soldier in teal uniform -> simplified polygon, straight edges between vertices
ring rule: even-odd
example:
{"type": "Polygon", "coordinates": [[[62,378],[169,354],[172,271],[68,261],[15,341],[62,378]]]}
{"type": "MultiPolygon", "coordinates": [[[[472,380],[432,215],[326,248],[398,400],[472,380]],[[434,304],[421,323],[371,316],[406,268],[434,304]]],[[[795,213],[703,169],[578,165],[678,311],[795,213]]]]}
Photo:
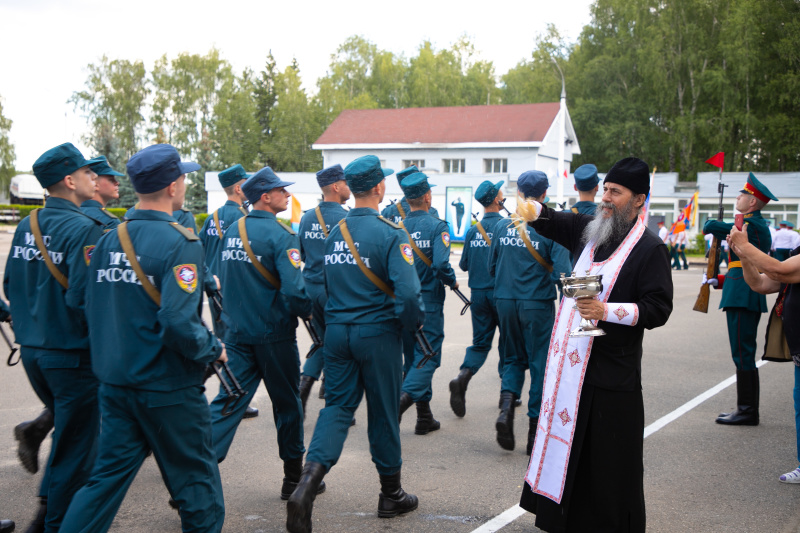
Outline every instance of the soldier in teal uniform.
{"type": "MultiPolygon", "coordinates": [[[[351,193],[344,177],[343,168],[338,164],[316,172],[316,178],[323,195],[323,200],[316,208],[306,211],[300,221],[298,231],[301,257],[304,262],[303,274],[307,293],[312,302],[312,320],[317,331],[324,340],[325,325],[324,311],[327,298],[324,285],[324,274],[323,270],[325,241],[331,230],[338,222],[346,216],[347,212],[342,206],[350,198],[351,193]]],[[[300,380],[300,395],[304,413],[308,397],[314,382],[319,379],[324,365],[324,347],[305,361],[300,380]]]]}
{"type": "MultiPolygon", "coordinates": [[[[181,207],[173,211],[173,216],[177,222],[191,232],[197,234],[196,222],[192,213],[188,209],[181,207]]],[[[128,221],[133,213],[137,209],[139,204],[138,203],[130,208],[126,212],[123,218],[128,221]]]]}
{"type": "MultiPolygon", "coordinates": [[[[450,405],[456,415],[462,417],[466,414],[465,397],[468,383],[483,365],[491,349],[495,331],[499,324],[494,298],[495,279],[488,272],[489,253],[498,223],[503,219],[499,212],[503,196],[502,189],[504,181],[493,183],[487,180],[479,184],[474,197],[484,208],[484,215],[479,225],[473,225],[466,233],[462,255],[459,264],[461,270],[468,272],[472,304],[470,308],[472,319],[472,345],[466,349],[465,357],[457,377],[450,382],[450,405]]],[[[500,333],[498,372],[502,376],[505,350],[500,333]]]]}
{"type": "Polygon", "coordinates": [[[368,407],[368,435],[372,457],[380,478],[378,517],[388,518],[417,509],[418,497],[405,493],[401,485],[401,449],[397,409],[402,377],[401,328],[414,329],[423,316],[419,281],[413,266],[414,258],[406,233],[392,222],[378,216],[378,207],[385,193],[385,178],[392,170],[381,168],[377,156],[364,156],[346,166],[344,174],[356,203],[339,225],[332,228],[325,245],[324,268],[327,294],[325,347],[326,405],[320,412],[299,485],[290,498],[287,507],[287,529],[292,533],[308,533],[312,531],[311,517],[314,499],[323,477],[338,462],[353,415],[365,394],[368,407]]]}
{"type": "MultiPolygon", "coordinates": [[[[526,224],[517,228],[509,218],[495,225],[495,238],[490,249],[489,274],[496,278],[494,294],[505,350],[505,360],[501,388],[501,412],[496,422],[497,440],[502,449],[513,450],[515,445],[513,428],[516,399],[520,398],[526,370],[530,371],[530,384],[527,413],[529,418],[528,451],[532,446],[539,415],[547,353],[555,317],[556,286],[561,274],[570,272],[569,254],[564,247],[540,235],[526,224]]],[[[517,180],[518,194],[542,203],[547,203],[546,192],[550,182],[542,171],[526,171],[517,180]]]]}
{"type": "MultiPolygon", "coordinates": [[[[389,205],[381,211],[381,216],[388,219],[397,224],[403,221],[407,215],[411,212],[411,208],[405,196],[404,197],[398,201],[389,205]]],[[[402,189],[402,181],[412,174],[419,172],[418,168],[413,165],[402,170],[396,174],[397,179],[402,189]]],[[[428,212],[434,217],[439,218],[438,212],[435,208],[430,207],[428,212]]]]}
{"type": "Polygon", "coordinates": [[[97,189],[92,199],[86,201],[81,205],[81,209],[85,214],[101,223],[104,227],[105,231],[115,228],[121,221],[118,217],[107,210],[106,205],[112,200],[119,198],[119,183],[116,177],[122,177],[125,175],[116,171],[109,165],[105,156],[98,156],[90,167],[97,175],[97,189]]]}
{"type": "Polygon", "coordinates": [[[21,358],[32,387],[49,411],[54,414],[54,429],[50,455],[41,484],[39,495],[42,502],[29,532],[58,531],[74,493],[87,481],[95,457],[99,420],[97,401],[97,378],[92,374],[89,341],[85,313],[85,292],[88,274],[87,267],[95,244],[102,234],[102,225],[82,213],[79,206],[94,195],[96,187],[95,174],[89,166],[94,161],[88,160],[69,142],[44,152],[33,165],[34,176],[49,193],[44,209],[36,211],[39,231],[34,228],[33,214],[20,222],[15,232],[5,269],[4,292],[10,302],[16,340],[21,347],[21,358]],[[41,260],[43,247],[50,261],[41,260]]]}
{"type": "Polygon", "coordinates": [[[417,421],[414,434],[423,435],[440,428],[440,423],[434,418],[429,405],[432,395],[432,380],[434,372],[441,364],[441,353],[444,336],[444,322],[443,307],[445,296],[445,287],[458,288],[455,273],[450,264],[450,235],[447,223],[428,214],[432,195],[430,186],[424,173],[414,173],[403,180],[402,187],[411,209],[403,224],[410,237],[410,243],[415,255],[415,265],[420,281],[425,309],[425,318],[423,329],[435,354],[422,368],[416,368],[425,355],[415,346],[413,361],[406,358],[405,365],[406,374],[400,398],[400,416],[415,402],[417,407],[417,421]]]}
{"type": "Polygon", "coordinates": [[[577,168],[574,173],[575,184],[574,187],[579,196],[579,201],[572,206],[571,210],[575,213],[594,215],[597,205],[594,200],[598,191],[599,179],[596,166],[592,164],[586,164],[577,168]]]}
{"type": "Polygon", "coordinates": [[[280,498],[287,499],[299,481],[304,453],[302,408],[299,396],[300,363],[296,339],[297,317],[308,318],[311,314],[311,303],[306,293],[302,274],[298,238],[293,230],[277,220],[277,214],[286,210],[291,195],[285,188],[293,183],[281,180],[269,167],[265,167],[248,179],[241,187],[252,207],[252,211],[225,232],[225,243],[220,258],[220,272],[224,281],[222,288],[225,311],[223,318],[226,328],[224,341],[231,358],[230,367],[246,394],[237,404],[230,415],[223,417],[222,412],[228,397],[223,389],[212,402],[211,408],[214,443],[218,460],[225,458],[247,405],[255,394],[260,381],[264,382],[272,402],[274,421],[277,428],[279,455],[284,464],[284,477],[280,498]]]}
{"type": "MultiPolygon", "coordinates": [[[[715,422],[728,425],[759,425],[759,377],[755,362],[757,330],[761,314],[767,312],[766,297],[753,291],[744,280],[741,264],[734,251],[730,249],[727,274],[716,279],[703,281],[723,289],[720,307],[726,313],[728,332],[733,361],[736,367],[737,387],[737,407],[732,413],[721,413],[715,422]]],[[[749,242],[765,253],[769,253],[771,246],[771,238],[768,226],[761,213],[761,209],[771,200],[778,200],[751,172],[746,183],[736,200],[736,209],[744,214],[749,242]]],[[[724,241],[734,224],[710,219],[703,228],[703,234],[710,234],[724,241]]]]}
{"type": "Polygon", "coordinates": [[[452,202],[451,201],[451,205],[455,207],[456,214],[455,219],[457,225],[457,229],[456,233],[459,234],[461,231],[462,220],[464,216],[465,212],[465,207],[459,196],[456,201],[452,202]]]}

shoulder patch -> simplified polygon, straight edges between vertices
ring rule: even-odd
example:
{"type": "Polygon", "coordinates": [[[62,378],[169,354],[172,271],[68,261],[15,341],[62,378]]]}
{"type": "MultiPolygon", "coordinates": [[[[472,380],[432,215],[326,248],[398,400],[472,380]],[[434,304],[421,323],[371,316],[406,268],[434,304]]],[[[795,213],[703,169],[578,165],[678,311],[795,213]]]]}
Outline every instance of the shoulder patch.
{"type": "Polygon", "coordinates": [[[197,267],[193,264],[184,264],[173,267],[173,271],[175,276],[176,281],[181,289],[190,294],[196,290],[197,286],[197,267]]]}
{"type": "Polygon", "coordinates": [[[199,237],[193,232],[176,222],[171,222],[168,224],[182,235],[189,241],[198,241],[199,237]]]}
{"type": "Polygon", "coordinates": [[[296,235],[296,232],[290,227],[281,221],[279,220],[277,220],[278,224],[289,233],[292,235],[296,235]]]}
{"type": "Polygon", "coordinates": [[[413,251],[410,245],[411,244],[403,243],[399,245],[404,259],[411,265],[415,264],[414,263],[413,255],[413,251]]]}
{"type": "Polygon", "coordinates": [[[83,249],[83,255],[85,263],[88,266],[90,262],[92,255],[93,252],[95,248],[95,245],[91,245],[89,246],[84,246],[83,249]]]}
{"type": "Polygon", "coordinates": [[[392,227],[396,229],[401,229],[401,227],[397,224],[390,220],[384,217],[379,215],[378,219],[392,227]]]}
{"type": "Polygon", "coordinates": [[[295,268],[299,268],[301,264],[301,255],[298,249],[293,248],[286,251],[286,252],[290,261],[295,268]]]}
{"type": "Polygon", "coordinates": [[[450,247],[450,237],[449,232],[442,232],[441,235],[442,241],[446,247],[450,247]]]}

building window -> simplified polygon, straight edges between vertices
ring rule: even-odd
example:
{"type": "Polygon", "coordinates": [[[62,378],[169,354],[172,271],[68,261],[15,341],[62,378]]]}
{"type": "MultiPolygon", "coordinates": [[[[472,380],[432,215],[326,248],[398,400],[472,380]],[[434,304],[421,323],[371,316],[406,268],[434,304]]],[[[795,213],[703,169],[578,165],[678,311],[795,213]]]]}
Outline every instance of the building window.
{"type": "Polygon", "coordinates": [[[484,159],[484,173],[507,173],[507,159],[484,159]]]}
{"type": "Polygon", "coordinates": [[[402,161],[403,165],[403,168],[407,168],[411,166],[415,166],[419,169],[423,168],[425,164],[425,160],[404,160],[402,161]]]}
{"type": "Polygon", "coordinates": [[[443,173],[465,173],[465,159],[443,159],[443,173]]]}

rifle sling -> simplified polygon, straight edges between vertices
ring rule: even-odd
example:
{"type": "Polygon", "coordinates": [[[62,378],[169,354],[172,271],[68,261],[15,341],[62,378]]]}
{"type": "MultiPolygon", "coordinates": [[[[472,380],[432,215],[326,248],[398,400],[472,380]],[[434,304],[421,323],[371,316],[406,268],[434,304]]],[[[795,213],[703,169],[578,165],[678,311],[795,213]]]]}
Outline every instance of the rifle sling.
{"type": "Polygon", "coordinates": [[[251,262],[258,271],[276,290],[280,290],[281,286],[280,280],[279,280],[258,260],[253,251],[248,239],[246,227],[246,217],[241,217],[238,222],[238,227],[242,244],[251,262]]]}
{"type": "Polygon", "coordinates": [[[218,238],[223,241],[223,235],[222,230],[220,227],[219,216],[218,211],[219,213],[219,209],[213,213],[213,219],[215,226],[216,229],[218,233],[218,238]]]}
{"type": "Polygon", "coordinates": [[[482,225],[480,221],[477,221],[476,225],[483,238],[489,247],[490,245],[491,247],[491,240],[482,225]]]}
{"type": "Polygon", "coordinates": [[[38,212],[42,209],[36,208],[30,214],[30,223],[35,242],[42,258],[51,274],[60,285],[65,289],[69,289],[69,284],[68,279],[55,265],[50,257],[44,242],[38,220],[38,212]]]}
{"type": "Polygon", "coordinates": [[[544,259],[533,247],[527,231],[523,229],[521,232],[519,228],[517,228],[517,231],[524,243],[529,252],[538,263],[542,266],[551,274],[553,270],[553,266],[545,261],[544,259]]]}
{"type": "Polygon", "coordinates": [[[327,227],[321,213],[321,209],[318,205],[315,209],[315,213],[323,233],[325,236],[325,238],[327,238],[329,233],[328,232],[327,227]]]}
{"type": "Polygon", "coordinates": [[[406,218],[406,214],[404,209],[401,204],[401,200],[396,203],[397,208],[402,220],[404,220],[406,218]]]}
{"type": "Polygon", "coordinates": [[[355,245],[344,218],[338,224],[340,228],[342,235],[345,240],[349,250],[356,261],[357,264],[366,277],[379,289],[392,298],[395,298],[395,294],[390,287],[365,265],[355,245]]]}
{"type": "Polygon", "coordinates": [[[127,220],[118,226],[118,235],[121,246],[131,266],[145,291],[156,304],[160,307],[161,303],[161,296],[159,291],[149,280],[138,261],[127,227],[127,220]]]}
{"type": "Polygon", "coordinates": [[[408,232],[401,221],[400,225],[404,230],[408,236],[410,245],[415,253],[423,262],[426,266],[431,267],[433,262],[422,252],[408,232]]]}

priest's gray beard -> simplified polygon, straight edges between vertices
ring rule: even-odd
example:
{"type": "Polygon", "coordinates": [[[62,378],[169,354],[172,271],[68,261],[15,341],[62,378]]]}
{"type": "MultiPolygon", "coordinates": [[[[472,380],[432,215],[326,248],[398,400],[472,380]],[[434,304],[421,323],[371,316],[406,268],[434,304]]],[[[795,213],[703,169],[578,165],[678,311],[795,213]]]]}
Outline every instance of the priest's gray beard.
{"type": "Polygon", "coordinates": [[[630,230],[634,212],[638,215],[641,208],[635,206],[635,202],[636,196],[632,196],[630,202],[621,208],[617,208],[613,203],[600,202],[597,207],[595,217],[584,229],[582,236],[582,244],[587,244],[589,242],[594,242],[597,250],[598,249],[609,243],[620,243],[630,230]],[[602,215],[602,208],[608,208],[612,209],[612,215],[607,218],[602,215]]]}

